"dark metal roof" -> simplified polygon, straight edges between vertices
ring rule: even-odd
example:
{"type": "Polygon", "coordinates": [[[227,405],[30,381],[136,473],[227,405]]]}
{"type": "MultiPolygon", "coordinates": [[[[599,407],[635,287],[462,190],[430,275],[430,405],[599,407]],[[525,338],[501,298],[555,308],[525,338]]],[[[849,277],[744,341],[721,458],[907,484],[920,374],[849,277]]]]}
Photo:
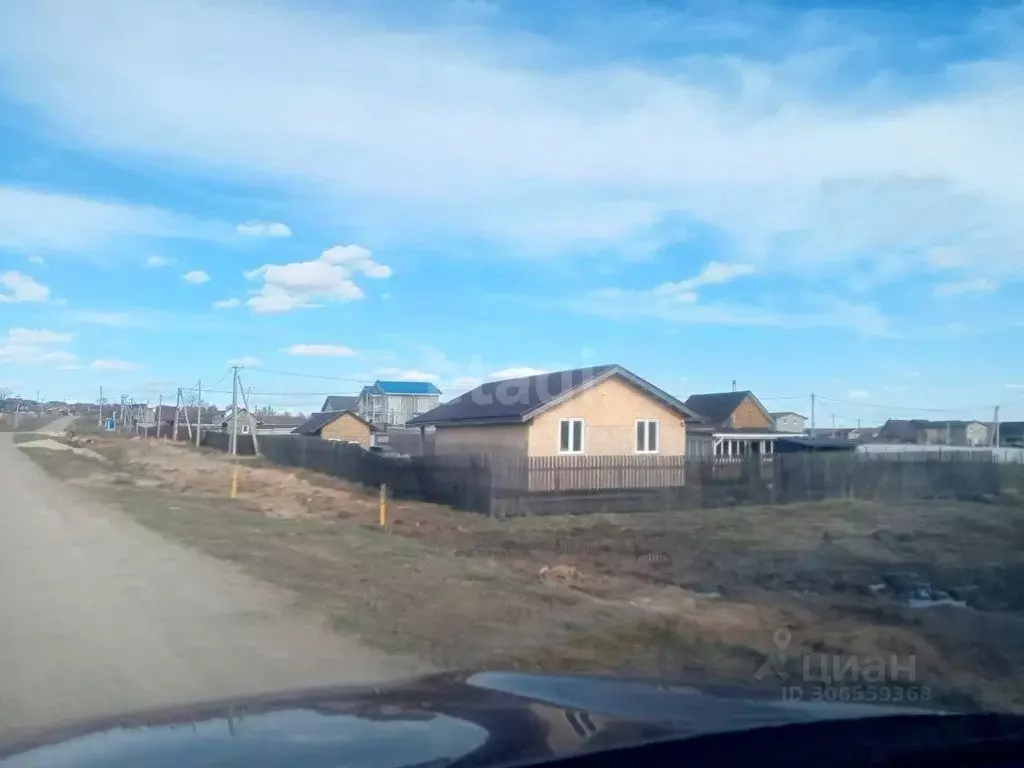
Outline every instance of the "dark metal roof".
{"type": "Polygon", "coordinates": [[[442,393],[435,384],[424,381],[386,381],[378,380],[374,385],[381,389],[384,393],[398,395],[438,395],[442,393]]]}
{"type": "Polygon", "coordinates": [[[902,442],[917,442],[920,426],[912,420],[888,419],[878,432],[878,438],[885,440],[894,440],[902,442]]]}
{"type": "Polygon", "coordinates": [[[819,437],[791,436],[793,437],[780,437],[775,442],[777,452],[786,452],[787,447],[800,451],[852,451],[856,449],[856,444],[851,441],[837,438],[819,437]]]}
{"type": "Polygon", "coordinates": [[[1000,437],[1003,438],[1024,436],[1024,422],[1003,422],[999,424],[1000,437]]]}
{"type": "Polygon", "coordinates": [[[261,418],[257,418],[258,425],[262,427],[294,427],[306,423],[307,418],[302,416],[284,415],[279,415],[273,414],[261,418]]]}
{"type": "Polygon", "coordinates": [[[314,436],[319,434],[323,428],[334,421],[347,413],[368,426],[368,422],[357,413],[351,410],[343,410],[345,411],[322,412],[313,414],[299,426],[292,430],[292,434],[296,434],[314,436]]]}
{"type": "Polygon", "coordinates": [[[321,411],[326,412],[343,411],[356,409],[358,404],[358,396],[328,396],[325,401],[321,411]]]}
{"type": "Polygon", "coordinates": [[[754,397],[751,391],[737,391],[731,392],[699,394],[691,395],[685,402],[686,406],[701,416],[710,424],[724,424],[747,396],[754,397]]]}
{"type": "Polygon", "coordinates": [[[612,375],[619,375],[684,415],[694,415],[683,403],[619,365],[608,364],[485,383],[459,397],[408,421],[407,425],[521,423],[531,418],[537,411],[555,403],[583,386],[612,375]]]}

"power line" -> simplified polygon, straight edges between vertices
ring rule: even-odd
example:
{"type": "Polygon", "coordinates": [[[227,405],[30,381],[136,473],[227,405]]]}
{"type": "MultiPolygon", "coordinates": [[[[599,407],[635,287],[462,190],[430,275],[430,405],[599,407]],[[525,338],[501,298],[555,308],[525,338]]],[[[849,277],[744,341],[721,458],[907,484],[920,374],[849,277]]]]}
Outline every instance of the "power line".
{"type": "MultiPolygon", "coordinates": [[[[249,395],[270,396],[284,396],[307,397],[324,397],[337,395],[337,391],[325,392],[277,392],[253,391],[248,393],[249,395]]],[[[232,394],[232,390],[222,390],[208,389],[204,387],[202,392],[213,394],[232,394]]]]}
{"type": "Polygon", "coordinates": [[[247,371],[256,371],[269,374],[303,378],[336,381],[340,381],[354,383],[363,383],[365,379],[348,378],[299,373],[295,372],[289,372],[266,369],[259,367],[248,367],[247,371]]]}
{"type": "Polygon", "coordinates": [[[849,405],[859,407],[865,407],[883,409],[897,411],[910,411],[940,413],[951,413],[992,408],[994,405],[980,405],[966,406],[955,408],[928,408],[894,405],[887,405],[846,400],[818,395],[818,399],[824,401],[849,405]]]}

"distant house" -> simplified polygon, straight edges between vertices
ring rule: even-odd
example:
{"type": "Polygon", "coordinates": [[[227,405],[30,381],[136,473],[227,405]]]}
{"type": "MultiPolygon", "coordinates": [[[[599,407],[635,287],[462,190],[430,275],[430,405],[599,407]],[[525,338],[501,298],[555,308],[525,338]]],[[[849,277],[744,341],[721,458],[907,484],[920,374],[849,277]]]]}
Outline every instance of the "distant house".
{"type": "Polygon", "coordinates": [[[697,415],[689,425],[691,433],[709,435],[712,443],[710,452],[716,457],[737,457],[750,454],[766,454],[774,452],[774,442],[778,437],[792,436],[792,433],[776,431],[774,419],[751,391],[735,391],[691,395],[685,402],[686,407],[697,415]]]}
{"type": "Polygon", "coordinates": [[[990,442],[988,425],[977,421],[950,420],[946,421],[889,419],[878,432],[878,440],[882,442],[909,444],[932,445],[972,446],[978,447],[987,446],[990,442]]]}
{"type": "Polygon", "coordinates": [[[772,412],[770,415],[774,424],[775,431],[780,432],[802,434],[805,430],[807,418],[799,413],[793,412],[772,412]]]}
{"type": "Polygon", "coordinates": [[[362,417],[374,426],[403,425],[418,415],[423,414],[437,407],[440,401],[441,392],[433,383],[422,381],[385,381],[379,380],[363,389],[358,397],[357,410],[362,417]]]}
{"type": "Polygon", "coordinates": [[[998,430],[1000,446],[1015,447],[1024,447],[1024,422],[1004,422],[999,424],[999,430],[998,430]]]}
{"type": "Polygon", "coordinates": [[[351,410],[342,411],[327,411],[314,414],[300,425],[292,430],[293,434],[319,437],[326,440],[330,440],[351,442],[366,446],[371,445],[372,428],[369,422],[364,419],[357,413],[351,410]]]}
{"type": "Polygon", "coordinates": [[[880,428],[876,427],[837,427],[835,428],[823,428],[807,429],[806,433],[809,437],[816,438],[831,438],[835,439],[846,440],[857,443],[861,443],[872,442],[877,438],[880,428]]]}
{"type": "Polygon", "coordinates": [[[526,457],[569,455],[685,455],[687,448],[687,426],[683,419],[695,417],[694,412],[677,399],[623,367],[613,364],[485,383],[470,392],[408,421],[408,426],[435,427],[434,454],[482,453],[526,457]]]}
{"type": "Polygon", "coordinates": [[[229,409],[223,416],[220,423],[220,428],[223,432],[247,435],[256,431],[257,421],[255,417],[245,408],[238,408],[237,413],[229,409]]]}
{"type": "MultiPolygon", "coordinates": [[[[257,435],[266,434],[288,434],[307,420],[305,416],[293,416],[289,414],[260,414],[254,415],[244,408],[238,408],[238,434],[250,434],[254,431],[257,435]]],[[[220,427],[222,431],[231,432],[234,419],[230,410],[221,418],[220,427]]]]}
{"type": "Polygon", "coordinates": [[[327,397],[321,409],[321,412],[334,412],[350,410],[357,411],[359,406],[359,396],[332,395],[327,397]]]}

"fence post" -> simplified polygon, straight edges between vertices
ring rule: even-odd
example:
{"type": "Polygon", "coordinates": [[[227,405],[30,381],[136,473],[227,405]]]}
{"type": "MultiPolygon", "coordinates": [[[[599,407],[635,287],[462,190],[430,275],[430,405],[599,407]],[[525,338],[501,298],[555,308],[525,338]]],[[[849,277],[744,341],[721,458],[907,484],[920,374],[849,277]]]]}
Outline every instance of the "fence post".
{"type": "Polygon", "coordinates": [[[387,517],[388,489],[386,483],[381,483],[379,497],[379,523],[380,527],[385,528],[387,527],[387,517]]]}

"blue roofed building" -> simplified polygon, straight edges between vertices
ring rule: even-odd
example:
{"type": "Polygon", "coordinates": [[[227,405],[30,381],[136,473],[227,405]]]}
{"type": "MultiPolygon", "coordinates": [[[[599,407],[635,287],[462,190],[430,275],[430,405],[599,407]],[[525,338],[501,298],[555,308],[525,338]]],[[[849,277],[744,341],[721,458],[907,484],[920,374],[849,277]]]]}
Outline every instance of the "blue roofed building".
{"type": "Polygon", "coordinates": [[[390,381],[378,380],[373,385],[365,386],[358,397],[358,413],[373,426],[403,426],[407,421],[438,406],[441,392],[433,383],[424,381],[390,381]]]}

